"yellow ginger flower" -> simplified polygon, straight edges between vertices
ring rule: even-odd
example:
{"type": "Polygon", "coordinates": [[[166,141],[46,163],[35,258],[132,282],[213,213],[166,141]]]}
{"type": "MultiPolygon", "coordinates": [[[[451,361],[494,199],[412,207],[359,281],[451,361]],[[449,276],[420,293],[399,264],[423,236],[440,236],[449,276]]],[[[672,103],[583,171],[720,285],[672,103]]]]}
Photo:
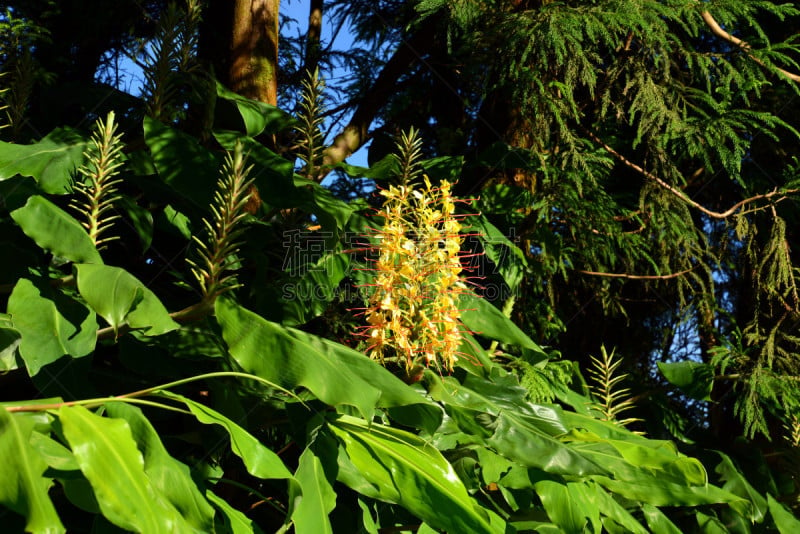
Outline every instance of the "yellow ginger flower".
{"type": "Polygon", "coordinates": [[[461,225],[454,216],[455,202],[451,195],[451,184],[445,180],[435,188],[426,177],[421,185],[392,186],[379,192],[385,199],[380,215],[384,217],[384,227],[374,235],[378,257],[375,263],[376,276],[366,315],[368,325],[365,334],[370,345],[367,350],[369,356],[383,363],[389,357],[404,366],[409,373],[415,366],[423,365],[452,370],[461,341],[457,295],[466,288],[460,277],[461,225]]]}

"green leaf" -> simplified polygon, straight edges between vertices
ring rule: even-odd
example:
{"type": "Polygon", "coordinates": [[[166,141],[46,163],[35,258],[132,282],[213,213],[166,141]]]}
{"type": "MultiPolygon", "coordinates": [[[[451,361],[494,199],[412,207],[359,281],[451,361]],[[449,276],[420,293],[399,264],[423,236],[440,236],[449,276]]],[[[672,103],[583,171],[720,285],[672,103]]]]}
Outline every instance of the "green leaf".
{"type": "Polygon", "coordinates": [[[153,238],[153,217],[150,211],[138,205],[135,200],[126,195],[121,195],[115,202],[115,207],[124,213],[132,228],[138,236],[142,245],[141,249],[144,253],[150,246],[153,238]]]}
{"type": "Polygon", "coordinates": [[[326,475],[321,461],[310,449],[306,448],[301,455],[295,477],[302,491],[302,495],[296,503],[291,519],[294,523],[296,532],[304,532],[326,534],[333,532],[330,521],[329,515],[336,505],[336,493],[326,475]]]}
{"type": "Polygon", "coordinates": [[[682,534],[682,531],[673,523],[666,516],[661,510],[649,504],[643,504],[642,510],[649,529],[655,534],[682,534]]]}
{"type": "Polygon", "coordinates": [[[40,247],[52,253],[56,256],[78,263],[92,263],[103,264],[102,259],[90,237],[78,221],[66,212],[42,196],[36,195],[29,198],[24,206],[11,212],[11,216],[17,223],[25,234],[35,241],[40,247]]]}
{"type": "Polygon", "coordinates": [[[668,382],[676,386],[689,396],[698,400],[711,401],[710,395],[712,390],[714,379],[714,373],[713,369],[710,365],[702,363],[690,361],[683,361],[674,363],[661,362],[657,362],[658,367],[668,382]]]}
{"type": "Polygon", "coordinates": [[[655,506],[694,506],[706,504],[722,504],[749,506],[748,501],[712,485],[700,486],[690,486],[662,480],[655,476],[648,477],[642,474],[635,480],[614,480],[601,476],[594,476],[593,479],[609,490],[625,498],[651,504],[655,506]]]}
{"type": "Polygon", "coordinates": [[[177,130],[173,129],[150,117],[145,117],[144,124],[145,141],[151,151],[152,159],[160,178],[182,197],[188,199],[204,211],[212,202],[221,162],[214,154],[200,145],[197,139],[177,130]]]}
{"type": "Polygon", "coordinates": [[[579,489],[580,484],[563,484],[548,480],[544,480],[535,484],[535,489],[551,521],[559,526],[567,533],[583,533],[589,519],[592,518],[592,525],[599,524],[599,510],[583,496],[579,489]]]}
{"type": "Polygon", "coordinates": [[[729,456],[717,451],[722,460],[715,469],[725,483],[722,487],[723,489],[750,501],[753,505],[752,510],[752,515],[748,518],[750,522],[762,523],[768,509],[767,499],[757,492],[733,463],[729,456]]]}
{"type": "Polygon", "coordinates": [[[292,116],[277,107],[255,100],[247,98],[231,91],[218,82],[216,86],[218,97],[234,104],[238,110],[244,124],[246,135],[254,137],[262,133],[273,134],[287,129],[293,126],[297,121],[292,116]]]}
{"type": "Polygon", "coordinates": [[[64,356],[81,357],[88,355],[93,351],[96,343],[97,321],[95,313],[80,303],[57,293],[48,299],[49,288],[42,289],[27,279],[20,279],[9,297],[8,312],[12,317],[15,327],[22,336],[19,346],[19,353],[27,368],[30,376],[36,375],[42,367],[64,356]]]}
{"type": "MultiPolygon", "coordinates": [[[[282,324],[289,326],[304,324],[323,313],[334,299],[340,283],[347,275],[350,265],[350,254],[342,253],[338,254],[326,254],[313,264],[295,265],[289,266],[299,270],[302,276],[283,285],[281,301],[283,308],[282,324]]],[[[292,262],[296,259],[299,264],[303,259],[299,253],[292,256],[292,262]]],[[[301,240],[306,236],[300,236],[301,240]]],[[[313,244],[319,244],[318,240],[313,244]]]]}
{"type": "MultiPolygon", "coordinates": [[[[527,260],[522,250],[505,235],[483,215],[479,214],[468,217],[465,222],[469,223],[468,232],[477,232],[482,238],[482,243],[486,256],[493,264],[508,285],[512,295],[523,279],[527,265],[527,260]]],[[[487,275],[491,273],[475,273],[479,275],[487,275]]]]}
{"type": "Polygon", "coordinates": [[[252,165],[253,169],[250,174],[253,178],[262,200],[269,206],[282,208],[297,207],[310,199],[310,191],[296,187],[293,181],[294,166],[291,162],[275,153],[251,137],[245,137],[233,132],[215,132],[214,135],[218,142],[227,150],[233,150],[237,143],[241,143],[247,158],[248,165],[252,165]]]}
{"type": "Polygon", "coordinates": [[[25,414],[13,414],[0,407],[0,455],[3,459],[0,463],[0,504],[26,517],[26,531],[36,533],[59,533],[66,532],[48,495],[51,479],[42,476],[47,467],[46,463],[30,444],[30,438],[34,430],[35,420],[25,414]]]}
{"type": "Polygon", "coordinates": [[[21,334],[13,325],[10,315],[6,314],[0,313],[0,374],[18,368],[16,356],[21,339],[21,334]]]}
{"type": "Polygon", "coordinates": [[[30,444],[46,462],[48,466],[61,471],[75,471],[80,468],[72,452],[61,444],[53,439],[38,432],[34,432],[30,438],[30,444]]]}
{"type": "Polygon", "coordinates": [[[253,476],[264,479],[286,479],[293,480],[293,476],[280,458],[272,451],[263,445],[253,436],[236,423],[213,409],[182,396],[168,391],[162,391],[160,395],[176,400],[185,404],[200,423],[217,425],[223,427],[230,436],[232,451],[243,460],[248,472],[253,476]]]}
{"type": "Polygon", "coordinates": [[[461,311],[461,319],[465,326],[474,333],[486,338],[528,349],[537,353],[541,354],[542,358],[547,358],[546,353],[508,318],[503,313],[490,303],[470,292],[460,295],[459,307],[461,311]]]}
{"type": "Polygon", "coordinates": [[[96,415],[80,406],[64,407],[58,412],[65,436],[70,445],[82,472],[91,484],[103,515],[114,524],[125,529],[140,532],[158,532],[193,531],[175,508],[169,504],[153,485],[144,471],[144,462],[133,438],[129,425],[123,420],[106,418],[96,415]]]}
{"type": "Polygon", "coordinates": [[[134,440],[143,456],[145,472],[151,483],[182,516],[196,532],[213,532],[214,511],[191,478],[189,467],[171,456],[164,447],[158,434],[139,408],[120,402],[109,402],[105,406],[109,416],[124,420],[128,423],[134,440]]]}
{"type": "Polygon", "coordinates": [[[795,534],[800,531],[800,520],[796,517],[782,504],[773,498],[771,494],[767,494],[767,502],[769,510],[776,527],[781,534],[795,534]]]}
{"type": "Polygon", "coordinates": [[[122,268],[103,265],[79,264],[74,266],[79,292],[91,307],[111,325],[115,332],[122,326],[127,324],[131,329],[144,329],[145,334],[153,336],[160,335],[179,328],[179,324],[172,320],[163,304],[143,283],[122,268]]]}
{"type": "Polygon", "coordinates": [[[290,390],[302,385],[324,402],[332,406],[347,405],[356,407],[366,418],[370,418],[376,407],[397,407],[417,405],[414,411],[404,411],[406,424],[414,424],[433,431],[441,421],[441,411],[435,406],[384,368],[364,355],[340,344],[268,321],[226,298],[216,300],[216,314],[231,355],[245,371],[259,376],[290,390]]]}
{"type": "Polygon", "coordinates": [[[348,460],[357,471],[340,466],[339,480],[357,491],[363,486],[362,478],[373,487],[374,496],[382,500],[397,503],[433,527],[454,533],[459,532],[479,533],[505,531],[491,524],[488,515],[472,500],[452,467],[433,446],[421,438],[407,432],[375,423],[371,424],[349,416],[341,416],[329,423],[328,428],[339,438],[348,460]]]}
{"type": "Polygon", "coordinates": [[[480,377],[468,375],[461,384],[453,377],[433,377],[428,374],[426,379],[431,397],[442,402],[447,413],[465,433],[475,435],[505,457],[527,467],[535,467],[550,473],[574,475],[607,474],[607,469],[555,437],[566,433],[568,428],[564,423],[562,410],[558,407],[535,405],[525,400],[527,390],[512,382],[515,378],[508,376],[505,384],[497,384],[480,377]]]}
{"type": "Polygon", "coordinates": [[[72,191],[72,176],[82,162],[86,143],[81,134],[74,130],[65,128],[58,128],[36,143],[29,145],[20,145],[12,143],[0,142],[0,181],[18,175],[35,177],[43,192],[50,194],[66,194],[72,191]]]}
{"type": "Polygon", "coordinates": [[[263,531],[244,514],[234,508],[224,500],[209,490],[206,490],[206,496],[210,502],[214,504],[224,515],[227,520],[227,525],[231,534],[259,534],[263,531]]]}

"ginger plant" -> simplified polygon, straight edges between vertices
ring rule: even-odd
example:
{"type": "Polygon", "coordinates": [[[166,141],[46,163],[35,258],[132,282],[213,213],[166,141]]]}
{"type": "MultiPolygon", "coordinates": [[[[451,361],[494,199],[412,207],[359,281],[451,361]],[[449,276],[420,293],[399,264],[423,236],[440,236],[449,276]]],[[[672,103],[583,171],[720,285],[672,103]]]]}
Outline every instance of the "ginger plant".
{"type": "Polygon", "coordinates": [[[460,235],[461,225],[455,211],[455,200],[451,192],[452,184],[445,180],[435,187],[426,175],[417,180],[421,173],[417,166],[420,142],[416,132],[401,136],[399,160],[402,182],[379,191],[385,202],[380,212],[385,224],[373,235],[374,249],[377,255],[373,267],[374,276],[365,316],[368,324],[363,333],[368,342],[367,355],[382,363],[392,361],[403,367],[410,376],[416,368],[432,366],[440,370],[451,371],[458,358],[458,349],[462,340],[458,295],[467,288],[460,277],[462,270],[460,252],[463,239],[460,235]]]}
{"type": "Polygon", "coordinates": [[[103,237],[119,216],[113,213],[115,202],[120,198],[117,191],[117,186],[121,181],[117,176],[122,165],[122,148],[121,135],[116,133],[117,129],[113,110],[107,116],[105,120],[98,119],[88,147],[84,153],[87,162],[77,170],[84,178],[75,183],[75,190],[83,198],[74,200],[71,206],[85,217],[82,223],[97,249],[103,249],[108,242],[118,238],[118,236],[103,237]]]}

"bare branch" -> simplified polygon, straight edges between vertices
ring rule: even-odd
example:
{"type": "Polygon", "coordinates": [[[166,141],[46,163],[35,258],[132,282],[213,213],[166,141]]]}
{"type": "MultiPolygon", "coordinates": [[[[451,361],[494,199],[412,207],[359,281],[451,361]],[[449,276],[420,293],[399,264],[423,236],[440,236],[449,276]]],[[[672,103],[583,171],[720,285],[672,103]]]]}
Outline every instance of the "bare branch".
{"type": "Polygon", "coordinates": [[[772,202],[779,202],[786,199],[788,195],[800,192],[800,189],[794,189],[780,190],[776,188],[767,193],[757,195],[741,200],[726,210],[721,212],[711,210],[703,206],[690,198],[684,191],[669,184],[660,178],[628,159],[609,145],[604,142],[595,134],[588,130],[584,129],[585,133],[605,150],[619,161],[628,167],[638,172],[644,176],[670,192],[691,206],[708,216],[717,219],[726,219],[748,204],[761,200],[766,200],[779,197],[772,202]]]}
{"type": "MultiPolygon", "coordinates": [[[[708,11],[702,11],[701,16],[706,24],[714,34],[723,39],[738,46],[754,61],[762,67],[769,68],[763,61],[755,57],[750,51],[752,48],[750,44],[743,40],[736,37],[725,31],[708,11]]],[[[800,82],[800,75],[788,71],[778,67],[773,67],[779,72],[793,81],[800,82]]]]}
{"type": "Polygon", "coordinates": [[[587,275],[596,276],[615,278],[621,278],[635,280],[666,280],[680,277],[694,270],[694,267],[689,269],[675,273],[663,275],[636,275],[624,273],[606,273],[593,271],[579,270],[574,270],[574,272],[587,275]]]}

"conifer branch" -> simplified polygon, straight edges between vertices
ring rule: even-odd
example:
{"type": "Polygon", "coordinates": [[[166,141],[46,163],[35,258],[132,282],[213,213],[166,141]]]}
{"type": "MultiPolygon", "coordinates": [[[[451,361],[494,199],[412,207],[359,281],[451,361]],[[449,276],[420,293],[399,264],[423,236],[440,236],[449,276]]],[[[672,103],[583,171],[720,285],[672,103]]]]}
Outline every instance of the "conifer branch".
{"type": "Polygon", "coordinates": [[[691,199],[684,191],[671,185],[639,165],[631,161],[609,145],[601,140],[597,135],[588,130],[583,129],[588,136],[616,159],[626,166],[636,171],[668,191],[687,204],[708,216],[715,219],[725,219],[731,216],[744,207],[760,200],[771,200],[772,204],[786,200],[790,194],[800,193],[800,189],[789,189],[781,190],[776,188],[769,192],[752,196],[738,202],[723,212],[711,210],[691,199]]]}
{"type": "MultiPolygon", "coordinates": [[[[759,65],[766,68],[770,68],[761,60],[753,55],[750,51],[752,48],[750,44],[745,41],[734,36],[723,29],[712,15],[707,11],[702,11],[701,16],[706,24],[712,32],[719,37],[739,47],[745,52],[747,56],[759,65]]],[[[800,83],[800,75],[788,71],[778,67],[772,67],[776,70],[791,80],[800,83]]]]}

